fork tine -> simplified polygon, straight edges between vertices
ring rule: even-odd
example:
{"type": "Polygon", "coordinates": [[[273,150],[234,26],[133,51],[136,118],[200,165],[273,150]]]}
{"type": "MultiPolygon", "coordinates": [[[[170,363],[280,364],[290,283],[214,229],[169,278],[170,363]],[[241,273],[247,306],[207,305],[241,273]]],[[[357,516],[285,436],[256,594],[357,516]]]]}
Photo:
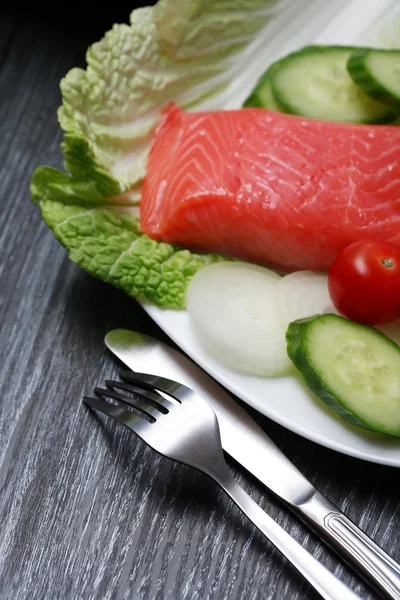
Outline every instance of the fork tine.
{"type": "MultiPolygon", "coordinates": [[[[122,402],[130,407],[135,408],[144,412],[149,411],[153,408],[159,408],[157,401],[151,396],[144,395],[141,389],[137,388],[132,391],[122,387],[123,383],[120,386],[120,382],[109,380],[105,381],[106,388],[96,387],[94,391],[104,397],[114,399],[122,402]],[[130,391],[135,395],[132,397],[118,391],[119,389],[130,391]]],[[[161,412],[165,411],[164,407],[161,407],[161,412]]]]}
{"type": "Polygon", "coordinates": [[[131,430],[135,431],[135,425],[141,418],[135,413],[122,408],[122,407],[115,405],[109,403],[100,398],[96,398],[88,396],[84,396],[83,401],[87,406],[115,419],[116,420],[130,428],[131,430]]]}
{"type": "MultiPolygon", "coordinates": [[[[139,402],[143,399],[147,400],[152,405],[154,404],[155,408],[159,408],[161,405],[161,412],[168,410],[161,404],[164,400],[164,397],[160,395],[157,391],[152,391],[135,385],[130,383],[121,382],[113,380],[105,380],[105,384],[107,388],[125,391],[134,394],[135,398],[137,397],[139,402]]],[[[129,402],[130,398],[122,397],[129,402]]]]}
{"type": "Polygon", "coordinates": [[[119,374],[122,379],[136,384],[140,384],[143,388],[148,389],[153,392],[157,390],[169,395],[174,398],[179,402],[183,401],[187,396],[189,391],[192,396],[195,392],[183,384],[166,378],[150,374],[131,371],[121,371],[119,374]]]}
{"type": "Polygon", "coordinates": [[[137,415],[137,416],[153,422],[156,420],[157,415],[164,410],[160,411],[156,408],[146,403],[146,399],[143,395],[141,399],[135,398],[131,398],[111,389],[95,387],[94,392],[104,400],[111,399],[124,404],[132,408],[137,415]]]}

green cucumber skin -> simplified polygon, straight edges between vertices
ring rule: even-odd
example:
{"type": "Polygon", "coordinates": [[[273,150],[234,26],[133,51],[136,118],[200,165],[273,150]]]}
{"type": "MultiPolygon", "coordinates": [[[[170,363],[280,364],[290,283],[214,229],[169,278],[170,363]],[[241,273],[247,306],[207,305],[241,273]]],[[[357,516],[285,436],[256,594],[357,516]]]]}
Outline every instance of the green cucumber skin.
{"type": "Polygon", "coordinates": [[[248,107],[265,108],[269,108],[265,106],[264,105],[259,97],[256,88],[252,93],[245,101],[243,104],[244,108],[248,107]]]}
{"type": "Polygon", "coordinates": [[[254,88],[251,93],[248,97],[243,104],[243,107],[249,107],[266,108],[268,109],[269,107],[264,105],[259,94],[265,84],[269,85],[269,78],[268,76],[269,68],[261,77],[257,82],[256,86],[254,88]]]}
{"type": "MultiPolygon", "coordinates": [[[[319,317],[311,317],[297,320],[289,324],[286,334],[288,356],[301,374],[304,380],[311,391],[342,418],[349,423],[381,434],[389,435],[392,437],[400,437],[400,432],[387,434],[387,432],[377,428],[362,420],[353,412],[343,405],[333,390],[322,381],[319,374],[315,370],[313,365],[309,359],[306,344],[307,329],[311,322],[328,317],[333,317],[346,320],[351,327],[353,323],[344,318],[337,315],[326,314],[319,317]]],[[[377,334],[386,338],[388,342],[398,348],[397,344],[387,338],[381,332],[374,330],[377,334]]]]}
{"type": "Polygon", "coordinates": [[[287,352],[289,357],[300,372],[307,385],[313,393],[344,419],[354,425],[371,428],[368,424],[365,424],[361,421],[351,412],[341,404],[331,390],[322,383],[313,366],[308,359],[308,355],[305,342],[308,323],[314,318],[305,318],[290,323],[286,333],[287,347],[287,352]]]}
{"type": "Polygon", "coordinates": [[[272,87],[270,81],[270,75],[274,68],[273,64],[262,76],[257,83],[255,87],[250,95],[243,104],[243,107],[252,107],[263,108],[280,112],[284,113],[286,112],[284,108],[276,99],[273,93],[272,87]],[[274,97],[274,105],[266,104],[263,100],[261,95],[263,89],[266,85],[270,87],[272,96],[274,97]]]}
{"type": "Polygon", "coordinates": [[[400,96],[391,93],[385,88],[381,84],[368,69],[367,63],[368,57],[371,52],[383,54],[391,54],[398,55],[400,65],[400,51],[394,50],[390,50],[370,49],[366,48],[356,50],[350,57],[347,63],[347,69],[354,82],[363,90],[365,94],[377,100],[391,108],[398,113],[400,113],[400,96]]]}
{"type": "MultiPolygon", "coordinates": [[[[284,65],[292,61],[294,56],[304,56],[324,53],[328,55],[333,51],[342,51],[350,53],[354,52],[359,48],[351,46],[334,46],[310,45],[288,55],[276,62],[267,70],[263,77],[268,77],[271,85],[273,94],[278,104],[282,106],[283,112],[303,116],[293,110],[291,105],[281,93],[279,87],[275,82],[275,76],[284,65]]],[[[389,108],[383,112],[380,118],[374,118],[373,121],[365,120],[357,121],[362,124],[383,124],[392,123],[398,115],[394,111],[389,108]]]]}
{"type": "Polygon", "coordinates": [[[275,103],[274,106],[265,103],[261,98],[256,90],[246,99],[243,105],[243,108],[249,107],[256,108],[261,108],[281,113],[285,113],[283,107],[278,107],[278,103],[275,103]]]}

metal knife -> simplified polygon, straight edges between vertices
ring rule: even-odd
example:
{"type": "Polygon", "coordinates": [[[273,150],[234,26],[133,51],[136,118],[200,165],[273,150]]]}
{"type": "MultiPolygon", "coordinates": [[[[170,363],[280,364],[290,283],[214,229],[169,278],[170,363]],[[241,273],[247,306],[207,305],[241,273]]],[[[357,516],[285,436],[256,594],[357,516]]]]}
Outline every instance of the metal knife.
{"type": "Polygon", "coordinates": [[[253,419],[229,394],[226,390],[190,359],[164,343],[143,334],[118,328],[105,335],[105,344],[120,360],[132,370],[171,378],[190,387],[210,403],[217,416],[220,427],[222,445],[225,451],[259,480],[277,496],[330,545],[341,557],[364,577],[378,593],[394,600],[400,600],[400,566],[314,487],[279,449],[253,419]]]}

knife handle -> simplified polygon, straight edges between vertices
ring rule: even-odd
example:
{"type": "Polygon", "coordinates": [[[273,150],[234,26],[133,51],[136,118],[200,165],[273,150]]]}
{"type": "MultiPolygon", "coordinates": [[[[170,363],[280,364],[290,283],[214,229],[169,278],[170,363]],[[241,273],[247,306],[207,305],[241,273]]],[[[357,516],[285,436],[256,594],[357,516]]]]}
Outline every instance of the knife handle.
{"type": "Polygon", "coordinates": [[[323,535],[328,544],[347,562],[359,571],[360,575],[366,578],[378,593],[393,600],[400,600],[400,566],[371,539],[364,533],[333,504],[317,491],[304,502],[297,503],[294,507],[303,520],[307,521],[317,533],[323,535]]]}

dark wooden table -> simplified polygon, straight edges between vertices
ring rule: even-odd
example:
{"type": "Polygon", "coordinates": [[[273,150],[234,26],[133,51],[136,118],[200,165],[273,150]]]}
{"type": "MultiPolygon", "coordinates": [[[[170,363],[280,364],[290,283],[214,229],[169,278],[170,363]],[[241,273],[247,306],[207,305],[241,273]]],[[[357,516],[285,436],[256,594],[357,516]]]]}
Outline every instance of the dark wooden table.
{"type": "MultiPolygon", "coordinates": [[[[114,14],[90,14],[77,5],[60,5],[55,14],[34,6],[29,14],[19,6],[0,9],[0,191],[1,213],[0,242],[0,389],[0,600],[108,599],[161,600],[255,600],[310,599],[319,597],[270,543],[264,540],[207,478],[159,457],[121,426],[92,415],[81,403],[81,397],[108,376],[116,375],[118,365],[102,343],[105,332],[116,327],[136,329],[166,340],[165,336],[133,299],[84,273],[66,257],[66,253],[43,223],[30,198],[28,186],[32,170],[41,163],[62,167],[56,108],[60,105],[59,80],[72,66],[84,66],[85,49],[118,19],[126,20],[130,10],[115,9],[114,14]]],[[[311,481],[392,555],[399,560],[399,493],[398,470],[349,458],[312,443],[253,413],[272,438],[311,481]]],[[[303,525],[245,472],[230,464],[239,481],[292,536],[366,599],[377,598],[366,585],[303,525]]]]}

